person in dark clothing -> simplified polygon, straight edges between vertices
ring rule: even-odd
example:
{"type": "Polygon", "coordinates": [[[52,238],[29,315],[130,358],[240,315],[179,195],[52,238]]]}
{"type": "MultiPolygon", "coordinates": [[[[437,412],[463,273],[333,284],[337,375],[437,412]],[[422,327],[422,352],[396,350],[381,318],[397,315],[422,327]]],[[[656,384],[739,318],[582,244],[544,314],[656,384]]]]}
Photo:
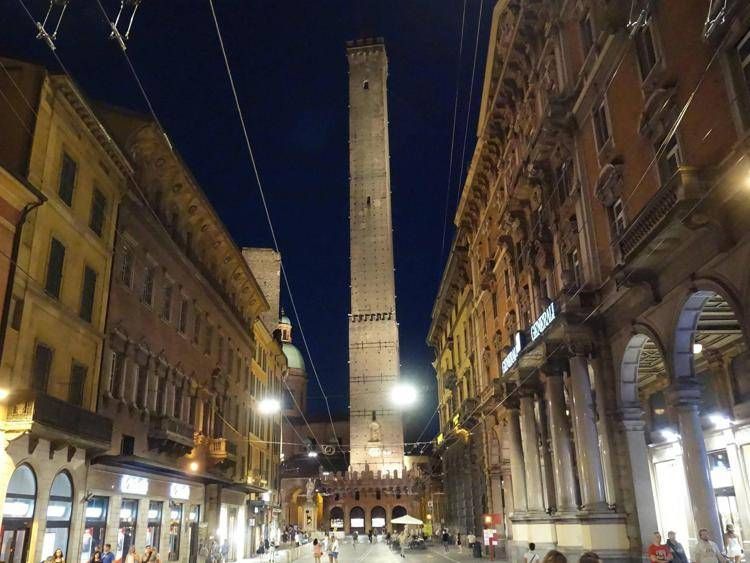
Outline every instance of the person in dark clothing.
{"type": "Polygon", "coordinates": [[[447,530],[444,529],[442,535],[442,543],[445,551],[447,552],[449,548],[450,540],[450,536],[447,530]]]}
{"type": "Polygon", "coordinates": [[[684,548],[681,543],[677,542],[676,537],[676,533],[672,531],[668,532],[668,539],[666,544],[670,549],[673,556],[672,563],[688,563],[688,559],[686,554],[684,548]]]}

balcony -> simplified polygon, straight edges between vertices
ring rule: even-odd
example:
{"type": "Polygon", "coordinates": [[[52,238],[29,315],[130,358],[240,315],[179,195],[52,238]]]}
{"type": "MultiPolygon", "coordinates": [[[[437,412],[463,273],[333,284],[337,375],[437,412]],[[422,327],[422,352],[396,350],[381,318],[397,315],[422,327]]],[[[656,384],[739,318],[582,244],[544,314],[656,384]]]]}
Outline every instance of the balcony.
{"type": "Polygon", "coordinates": [[[224,438],[213,438],[209,444],[209,455],[215,466],[221,469],[233,468],[236,464],[237,458],[237,445],[224,438]]]}
{"type": "Polygon", "coordinates": [[[708,221],[701,213],[692,213],[690,221],[686,220],[704,192],[704,186],[696,169],[682,167],[671,179],[661,187],[636,217],[616,243],[621,263],[627,265],[627,269],[656,269],[667,262],[669,256],[673,254],[677,245],[689,239],[691,231],[708,221]]]}
{"type": "Polygon", "coordinates": [[[191,425],[170,417],[162,416],[156,416],[151,418],[148,431],[148,444],[150,449],[176,456],[181,457],[191,452],[195,444],[194,437],[194,427],[191,425]]]}
{"type": "Polygon", "coordinates": [[[29,390],[25,390],[9,395],[4,427],[6,432],[27,432],[34,438],[48,440],[54,444],[69,445],[92,451],[104,451],[110,448],[112,432],[112,421],[101,415],[43,393],[29,390]]]}

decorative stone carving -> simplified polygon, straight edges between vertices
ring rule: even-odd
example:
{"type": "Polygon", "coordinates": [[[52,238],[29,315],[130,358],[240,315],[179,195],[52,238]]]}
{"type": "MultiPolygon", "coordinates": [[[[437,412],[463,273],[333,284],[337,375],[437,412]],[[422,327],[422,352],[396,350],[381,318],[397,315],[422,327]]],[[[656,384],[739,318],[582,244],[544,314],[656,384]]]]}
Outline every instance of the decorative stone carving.
{"type": "Polygon", "coordinates": [[[606,207],[610,207],[621,194],[623,185],[623,175],[622,177],[623,163],[615,161],[611,163],[606,164],[601,170],[595,186],[595,194],[598,200],[606,207]]]}

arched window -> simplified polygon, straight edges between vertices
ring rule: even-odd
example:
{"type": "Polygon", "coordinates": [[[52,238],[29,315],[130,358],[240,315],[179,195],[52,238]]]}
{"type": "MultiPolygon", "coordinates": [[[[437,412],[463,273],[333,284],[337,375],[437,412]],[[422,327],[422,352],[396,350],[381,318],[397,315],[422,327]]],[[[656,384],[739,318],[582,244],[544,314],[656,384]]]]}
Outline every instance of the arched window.
{"type": "Polygon", "coordinates": [[[356,506],[351,509],[350,514],[350,532],[356,531],[363,534],[365,529],[365,514],[363,508],[356,506]]]}
{"type": "Polygon", "coordinates": [[[344,510],[338,506],[334,507],[330,510],[330,526],[332,530],[343,530],[344,526],[344,510]]]}
{"type": "Polygon", "coordinates": [[[385,529],[386,525],[386,510],[381,506],[375,506],[371,512],[371,528],[375,530],[377,534],[378,533],[382,533],[385,529]]]}
{"type": "Polygon", "coordinates": [[[71,479],[68,473],[64,471],[57,474],[52,483],[47,511],[47,519],[42,552],[43,557],[51,556],[57,548],[61,549],[65,558],[67,550],[72,512],[73,500],[73,488],[71,479]]]}
{"type": "MultiPolygon", "coordinates": [[[[392,508],[391,520],[404,516],[408,513],[405,507],[398,505],[392,508]]],[[[400,532],[404,528],[404,524],[392,524],[393,530],[400,532]]]]}
{"type": "Polygon", "coordinates": [[[16,468],[9,481],[3,512],[2,527],[2,536],[0,540],[0,560],[12,563],[25,563],[27,554],[32,521],[34,515],[37,487],[34,472],[28,465],[22,465],[16,468]]]}

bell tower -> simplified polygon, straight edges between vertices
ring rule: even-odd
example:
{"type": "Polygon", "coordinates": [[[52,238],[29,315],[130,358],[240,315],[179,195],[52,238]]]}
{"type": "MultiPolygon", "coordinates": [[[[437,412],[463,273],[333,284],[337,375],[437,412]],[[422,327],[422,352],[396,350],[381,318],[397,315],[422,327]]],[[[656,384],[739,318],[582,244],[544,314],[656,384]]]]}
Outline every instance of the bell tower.
{"type": "Polygon", "coordinates": [[[350,238],[351,310],[349,317],[349,355],[351,467],[354,471],[363,471],[366,464],[371,471],[401,471],[403,467],[403,427],[401,413],[391,405],[390,392],[399,379],[399,346],[396,314],[389,155],[387,89],[387,55],[382,38],[353,41],[347,44],[347,57],[349,66],[350,238]]]}

